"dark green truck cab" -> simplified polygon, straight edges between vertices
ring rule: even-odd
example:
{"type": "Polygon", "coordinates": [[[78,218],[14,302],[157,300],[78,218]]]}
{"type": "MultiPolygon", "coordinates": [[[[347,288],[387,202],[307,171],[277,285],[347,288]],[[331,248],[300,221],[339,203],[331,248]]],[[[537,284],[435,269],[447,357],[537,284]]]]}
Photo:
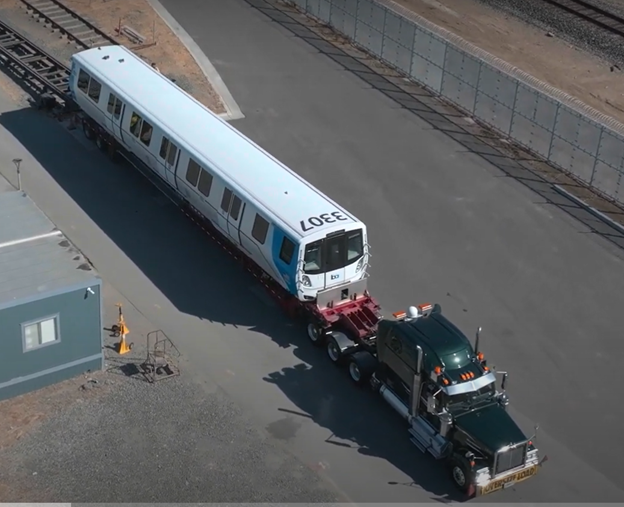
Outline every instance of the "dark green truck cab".
{"type": "Polygon", "coordinates": [[[439,305],[423,305],[379,321],[375,343],[376,364],[373,372],[362,353],[354,354],[350,362],[351,377],[360,382],[368,379],[375,390],[409,422],[410,441],[423,452],[431,454],[434,458],[447,461],[452,481],[464,493],[471,497],[483,495],[511,486],[535,475],[541,465],[535,445],[519,427],[506,410],[509,402],[505,389],[507,374],[503,373],[501,388],[497,388],[497,375],[488,366],[479,348],[479,332],[474,347],[463,333],[443,315],[439,305]]]}

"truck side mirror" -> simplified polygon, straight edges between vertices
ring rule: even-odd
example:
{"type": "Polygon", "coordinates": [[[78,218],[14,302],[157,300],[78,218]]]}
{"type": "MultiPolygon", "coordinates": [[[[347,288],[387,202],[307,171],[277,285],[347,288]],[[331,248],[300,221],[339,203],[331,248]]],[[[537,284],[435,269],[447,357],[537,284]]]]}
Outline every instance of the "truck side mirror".
{"type": "Polygon", "coordinates": [[[501,390],[505,392],[507,379],[508,377],[508,373],[504,373],[503,376],[501,384],[501,390]]]}
{"type": "Polygon", "coordinates": [[[475,354],[477,354],[481,351],[479,350],[480,334],[483,328],[479,327],[476,333],[476,335],[474,349],[475,354]]]}

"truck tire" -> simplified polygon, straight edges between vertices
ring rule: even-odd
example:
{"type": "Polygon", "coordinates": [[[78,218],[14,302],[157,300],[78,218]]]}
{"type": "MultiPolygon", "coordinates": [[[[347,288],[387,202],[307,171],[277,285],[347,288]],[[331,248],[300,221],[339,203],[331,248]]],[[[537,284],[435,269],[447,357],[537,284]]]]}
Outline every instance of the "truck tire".
{"type": "Polygon", "coordinates": [[[471,488],[472,484],[472,475],[471,468],[466,458],[460,455],[456,454],[450,459],[450,469],[451,479],[456,488],[462,493],[467,494],[471,488]]]}
{"type": "Polygon", "coordinates": [[[86,139],[90,140],[94,140],[96,134],[89,124],[85,121],[83,119],[83,131],[86,138],[86,139]]]}
{"type": "Polygon", "coordinates": [[[376,364],[376,360],[369,352],[363,351],[359,351],[349,356],[349,360],[348,369],[350,378],[355,384],[360,386],[367,383],[375,370],[376,364]]]}
{"type": "Polygon", "coordinates": [[[107,144],[103,136],[104,135],[98,134],[96,136],[96,146],[102,151],[106,150],[107,144]]]}
{"type": "Polygon", "coordinates": [[[341,349],[338,343],[334,337],[330,337],[327,341],[327,345],[326,350],[328,356],[333,363],[337,365],[341,363],[343,358],[341,349]]]}
{"type": "Polygon", "coordinates": [[[317,347],[321,347],[325,345],[326,340],[327,336],[323,329],[315,323],[311,322],[307,325],[307,335],[312,344],[317,347]]]}

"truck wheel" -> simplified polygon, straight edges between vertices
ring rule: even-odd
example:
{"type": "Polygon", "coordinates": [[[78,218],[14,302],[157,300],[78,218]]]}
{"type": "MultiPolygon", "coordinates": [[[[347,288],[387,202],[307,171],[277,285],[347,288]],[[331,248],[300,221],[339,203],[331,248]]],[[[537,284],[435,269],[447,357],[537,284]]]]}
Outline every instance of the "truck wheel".
{"type": "Polygon", "coordinates": [[[349,357],[349,374],[353,382],[357,385],[363,385],[369,380],[375,369],[375,360],[372,355],[365,351],[357,351],[349,357]]]}
{"type": "Polygon", "coordinates": [[[307,327],[307,334],[309,339],[315,346],[320,347],[325,344],[326,335],[320,327],[314,323],[309,323],[307,327]]]}
{"type": "Polygon", "coordinates": [[[460,456],[455,456],[451,461],[451,478],[457,489],[463,493],[468,493],[472,483],[472,475],[470,467],[466,459],[460,456]]]}
{"type": "Polygon", "coordinates": [[[88,124],[86,121],[83,121],[83,130],[85,137],[89,140],[93,140],[95,136],[95,132],[93,130],[88,124]]]}
{"type": "Polygon", "coordinates": [[[96,137],[96,145],[98,148],[99,149],[103,151],[106,147],[106,143],[103,137],[103,136],[98,134],[96,137]]]}
{"type": "Polygon", "coordinates": [[[327,342],[327,353],[331,361],[335,364],[340,364],[342,357],[342,351],[336,340],[332,336],[327,342]]]}

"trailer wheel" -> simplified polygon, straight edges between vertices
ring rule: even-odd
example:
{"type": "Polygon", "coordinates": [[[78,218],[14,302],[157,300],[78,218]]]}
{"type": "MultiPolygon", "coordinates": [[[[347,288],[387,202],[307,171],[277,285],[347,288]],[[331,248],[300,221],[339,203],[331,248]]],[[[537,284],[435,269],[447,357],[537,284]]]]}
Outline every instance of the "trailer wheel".
{"type": "Polygon", "coordinates": [[[369,380],[374,371],[376,362],[373,356],[369,353],[365,351],[359,351],[349,356],[349,364],[348,368],[350,377],[356,385],[363,385],[369,380]]]}
{"type": "Polygon", "coordinates": [[[103,151],[106,147],[106,143],[103,136],[99,134],[97,135],[96,136],[96,145],[98,148],[99,149],[103,151]]]}
{"type": "Polygon", "coordinates": [[[95,137],[95,133],[94,131],[89,124],[85,121],[83,121],[83,130],[85,137],[89,140],[93,140],[95,137]]]}
{"type": "Polygon", "coordinates": [[[472,473],[469,465],[467,461],[463,456],[455,455],[451,460],[450,469],[451,467],[451,479],[458,490],[463,493],[468,493],[472,484],[472,473]]]}
{"type": "Polygon", "coordinates": [[[332,336],[327,342],[327,353],[331,361],[335,364],[340,363],[342,358],[342,353],[341,349],[336,340],[332,336]]]}
{"type": "Polygon", "coordinates": [[[307,335],[310,340],[315,346],[320,347],[325,344],[326,336],[325,332],[318,325],[314,323],[309,323],[307,327],[307,335]]]}

